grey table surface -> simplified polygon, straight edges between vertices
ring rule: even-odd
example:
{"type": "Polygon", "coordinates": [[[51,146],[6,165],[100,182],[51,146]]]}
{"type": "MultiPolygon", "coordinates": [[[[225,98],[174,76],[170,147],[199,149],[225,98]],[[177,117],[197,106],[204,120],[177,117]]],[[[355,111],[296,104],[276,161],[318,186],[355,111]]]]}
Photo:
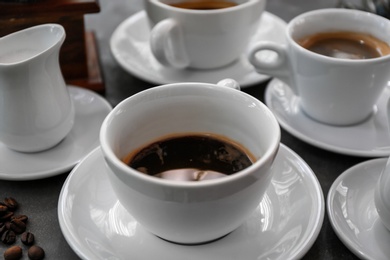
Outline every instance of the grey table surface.
{"type": "MultiPolygon", "coordinates": [[[[0,200],[5,197],[14,197],[22,204],[23,212],[29,216],[31,220],[29,228],[36,234],[39,244],[46,250],[46,259],[79,259],[67,243],[60,230],[57,214],[57,207],[60,191],[69,172],[66,172],[57,176],[40,180],[30,181],[6,181],[0,180],[0,200]]],[[[109,49],[109,40],[116,27],[125,19],[143,8],[141,0],[100,0],[101,12],[97,14],[86,15],[86,27],[96,33],[99,49],[99,55],[105,80],[106,90],[104,96],[114,106],[127,97],[154,85],[141,80],[123,70],[114,59],[109,49]]],[[[293,150],[305,160],[315,173],[321,185],[325,198],[334,180],[344,171],[355,164],[370,159],[341,155],[320,149],[303,142],[282,130],[282,142],[293,150]]],[[[303,259],[358,259],[355,255],[346,248],[336,235],[332,228],[326,213],[324,222],[320,233],[315,243],[303,259]]],[[[268,0],[266,9],[286,21],[305,11],[336,6],[338,0],[268,0]]],[[[263,101],[265,88],[268,81],[242,90],[263,101]]],[[[6,247],[0,243],[0,260],[6,247]]]]}

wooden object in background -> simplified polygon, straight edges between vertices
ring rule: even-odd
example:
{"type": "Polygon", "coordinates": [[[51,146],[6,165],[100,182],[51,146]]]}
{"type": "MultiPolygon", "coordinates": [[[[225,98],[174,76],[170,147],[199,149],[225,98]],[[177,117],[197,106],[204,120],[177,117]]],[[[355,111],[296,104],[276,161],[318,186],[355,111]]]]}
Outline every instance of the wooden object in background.
{"type": "Polygon", "coordinates": [[[100,7],[97,0],[37,0],[31,3],[17,3],[6,0],[0,0],[0,37],[7,35],[13,32],[40,24],[49,23],[56,23],[60,24],[65,28],[66,34],[66,38],[60,53],[60,63],[63,75],[67,84],[71,84],[91,89],[98,92],[104,92],[104,84],[97,52],[97,45],[94,33],[85,31],[84,15],[90,13],[95,13],[100,12],[100,7]]]}

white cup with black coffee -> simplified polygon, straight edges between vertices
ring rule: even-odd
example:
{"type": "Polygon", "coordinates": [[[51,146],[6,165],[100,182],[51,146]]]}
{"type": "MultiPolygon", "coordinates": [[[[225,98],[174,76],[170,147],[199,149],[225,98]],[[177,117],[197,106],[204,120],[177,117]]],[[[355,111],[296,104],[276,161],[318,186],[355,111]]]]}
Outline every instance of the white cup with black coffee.
{"type": "Polygon", "coordinates": [[[251,37],[257,28],[260,19],[266,4],[266,0],[144,0],[145,8],[151,29],[150,36],[150,46],[155,58],[163,65],[168,67],[181,68],[213,69],[227,65],[234,62],[245,52],[251,37]]]}
{"type": "Polygon", "coordinates": [[[243,92],[226,86],[232,86],[230,81],[218,84],[196,83],[178,83],[160,86],[148,89],[128,98],[115,107],[102,124],[100,135],[100,142],[106,163],[110,183],[120,202],[144,228],[159,237],[172,242],[184,244],[196,244],[209,242],[227,235],[238,227],[255,211],[271,181],[272,175],[270,170],[279,147],[280,137],[280,129],[276,119],[270,110],[257,99],[243,92]]]}
{"type": "Polygon", "coordinates": [[[312,118],[323,123],[342,126],[360,123],[369,117],[375,110],[374,106],[390,79],[390,21],[380,16],[370,13],[356,10],[340,9],[321,9],[301,14],[289,22],[285,32],[287,40],[286,45],[269,42],[258,42],[248,53],[250,61],[259,73],[266,74],[277,77],[289,85],[299,98],[300,106],[305,113],[312,118]],[[276,53],[274,59],[263,60],[259,54],[264,51],[271,51],[276,53]]]}

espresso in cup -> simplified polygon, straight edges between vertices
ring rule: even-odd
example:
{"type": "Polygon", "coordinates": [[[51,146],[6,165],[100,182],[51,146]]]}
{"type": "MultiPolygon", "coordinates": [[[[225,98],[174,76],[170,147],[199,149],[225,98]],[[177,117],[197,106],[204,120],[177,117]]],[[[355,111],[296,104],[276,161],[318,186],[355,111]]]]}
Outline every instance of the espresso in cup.
{"type": "Polygon", "coordinates": [[[218,0],[196,0],[198,1],[191,0],[193,1],[186,0],[188,1],[177,2],[179,3],[174,3],[168,4],[175,7],[187,9],[202,10],[209,10],[226,8],[231,7],[238,5],[238,4],[232,1],[218,0]]]}
{"type": "Polygon", "coordinates": [[[236,173],[252,165],[255,158],[246,148],[230,139],[226,137],[210,133],[194,133],[192,134],[186,134],[167,136],[160,139],[130,153],[123,161],[129,166],[145,174],[159,178],[180,181],[199,181],[219,178],[236,173]]]}
{"type": "Polygon", "coordinates": [[[277,77],[289,86],[293,92],[299,99],[299,109],[312,119],[325,124],[344,126],[358,124],[368,119],[375,112],[375,105],[382,93],[390,78],[389,70],[390,60],[390,21],[378,15],[358,10],[331,8],[311,11],[297,16],[288,23],[285,33],[287,43],[283,45],[277,43],[262,41],[252,46],[248,56],[251,63],[259,73],[277,77]],[[261,55],[256,55],[262,51],[270,51],[275,53],[275,59],[261,59],[261,55]]]}
{"type": "Polygon", "coordinates": [[[237,82],[223,80],[217,84],[197,83],[175,83],[147,89],[126,99],[116,106],[107,117],[101,126],[100,141],[106,163],[109,180],[119,202],[138,222],[146,230],[165,240],[183,244],[196,244],[209,242],[225,236],[240,226],[257,209],[262,198],[271,182],[273,172],[271,168],[279,147],[280,137],[280,128],[275,117],[263,103],[246,93],[236,90],[237,82]],[[180,175],[196,170],[198,179],[205,177],[202,170],[213,173],[219,173],[219,177],[205,181],[180,181],[149,176],[140,172],[144,166],[146,172],[155,176],[164,171],[168,172],[172,170],[180,175]],[[153,158],[149,163],[130,166],[123,161],[126,157],[133,163],[146,159],[148,154],[153,158]],[[233,173],[229,175],[226,166],[233,173]],[[190,160],[198,160],[195,164],[190,160]]]}
{"type": "Polygon", "coordinates": [[[367,59],[376,58],[390,54],[390,46],[385,42],[371,35],[363,33],[344,31],[338,32],[327,32],[312,34],[296,41],[303,47],[313,52],[330,57],[346,59],[367,59]]]}

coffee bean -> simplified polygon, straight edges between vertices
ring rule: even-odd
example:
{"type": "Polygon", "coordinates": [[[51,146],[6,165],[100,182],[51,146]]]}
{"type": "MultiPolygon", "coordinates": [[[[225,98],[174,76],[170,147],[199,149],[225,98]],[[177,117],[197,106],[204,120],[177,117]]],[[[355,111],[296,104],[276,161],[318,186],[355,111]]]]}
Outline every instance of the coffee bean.
{"type": "Polygon", "coordinates": [[[45,257],[45,253],[43,249],[41,247],[37,246],[31,246],[28,250],[28,257],[32,260],[40,260],[44,258],[45,257]]]}
{"type": "Polygon", "coordinates": [[[14,243],[16,239],[16,235],[14,231],[10,230],[6,230],[1,236],[1,241],[5,244],[12,244],[14,243]]]}
{"type": "Polygon", "coordinates": [[[6,212],[3,216],[2,214],[0,217],[0,222],[5,222],[11,219],[11,217],[15,214],[11,211],[6,212]]]}
{"type": "MultiPolygon", "coordinates": [[[[15,243],[17,236],[17,234],[21,234],[20,239],[24,245],[31,246],[28,250],[28,255],[29,259],[34,260],[42,260],[45,256],[45,252],[41,247],[33,245],[35,242],[35,238],[33,234],[25,231],[27,224],[28,220],[28,216],[24,215],[14,215],[14,212],[19,208],[19,203],[15,199],[11,197],[6,197],[3,202],[0,202],[0,241],[4,243],[9,245],[15,243]]],[[[7,249],[4,253],[4,260],[14,260],[22,258],[22,248],[18,246],[12,246],[7,249]]]]}
{"type": "Polygon", "coordinates": [[[10,229],[12,229],[16,234],[20,234],[24,232],[26,229],[26,224],[22,221],[18,219],[13,219],[12,221],[11,219],[10,229]]]}
{"type": "Polygon", "coordinates": [[[0,223],[0,238],[2,234],[7,230],[8,230],[8,229],[5,223],[0,223]]]}
{"type": "Polygon", "coordinates": [[[1,215],[5,214],[8,210],[8,208],[4,203],[0,203],[0,213],[1,215]]]}
{"type": "Polygon", "coordinates": [[[11,222],[10,221],[6,221],[5,223],[4,221],[4,224],[7,230],[11,229],[11,222]]]}
{"type": "Polygon", "coordinates": [[[21,236],[21,242],[26,245],[32,245],[34,242],[35,238],[33,234],[29,232],[24,232],[21,236]]]}
{"type": "Polygon", "coordinates": [[[14,211],[18,208],[19,204],[18,203],[15,199],[11,197],[8,197],[4,199],[4,203],[8,208],[10,211],[14,211]]]}
{"type": "Polygon", "coordinates": [[[7,260],[17,260],[22,258],[22,248],[19,246],[13,246],[9,248],[4,252],[4,259],[7,260]]]}
{"type": "Polygon", "coordinates": [[[26,215],[13,215],[15,216],[11,217],[11,220],[17,219],[24,222],[25,223],[27,223],[28,219],[28,216],[26,215]]]}

